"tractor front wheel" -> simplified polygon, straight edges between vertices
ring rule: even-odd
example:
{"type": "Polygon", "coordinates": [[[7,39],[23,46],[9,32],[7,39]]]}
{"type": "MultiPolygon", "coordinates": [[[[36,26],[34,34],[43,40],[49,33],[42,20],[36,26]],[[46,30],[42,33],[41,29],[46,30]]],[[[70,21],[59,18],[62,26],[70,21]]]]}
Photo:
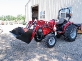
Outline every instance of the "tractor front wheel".
{"type": "Polygon", "coordinates": [[[56,45],[56,38],[54,34],[49,34],[45,37],[44,41],[45,39],[47,47],[51,48],[54,47],[55,43],[56,45]]]}
{"type": "Polygon", "coordinates": [[[65,32],[65,38],[68,42],[72,42],[75,41],[75,40],[77,36],[77,27],[74,25],[72,24],[68,26],[65,32]]]}

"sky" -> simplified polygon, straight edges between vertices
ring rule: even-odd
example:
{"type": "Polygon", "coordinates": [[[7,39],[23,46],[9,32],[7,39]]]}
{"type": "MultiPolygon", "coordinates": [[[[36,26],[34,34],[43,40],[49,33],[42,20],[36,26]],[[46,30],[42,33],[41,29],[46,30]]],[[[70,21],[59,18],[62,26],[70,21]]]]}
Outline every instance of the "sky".
{"type": "Polygon", "coordinates": [[[0,0],[0,16],[5,15],[10,15],[17,16],[19,14],[25,15],[25,6],[28,1],[29,0],[0,0]]]}

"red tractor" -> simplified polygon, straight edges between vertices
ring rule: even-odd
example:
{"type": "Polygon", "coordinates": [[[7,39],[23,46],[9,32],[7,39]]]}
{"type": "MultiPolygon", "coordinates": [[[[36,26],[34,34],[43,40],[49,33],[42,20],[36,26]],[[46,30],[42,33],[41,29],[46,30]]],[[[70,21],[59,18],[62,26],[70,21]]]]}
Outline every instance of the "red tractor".
{"type": "Polygon", "coordinates": [[[64,9],[60,9],[58,15],[58,20],[53,19],[49,21],[40,20],[36,20],[35,22],[35,20],[29,21],[28,25],[24,28],[22,27],[18,27],[14,29],[11,31],[9,31],[15,35],[17,39],[21,40],[27,43],[30,43],[33,38],[34,38],[36,42],[39,42],[43,40],[43,38],[46,42],[46,45],[50,48],[54,46],[56,43],[56,37],[59,38],[62,34],[64,36],[67,41],[71,42],[75,40],[77,35],[77,29],[78,27],[73,23],[69,21],[71,17],[71,13],[69,8],[62,8],[64,9]]]}

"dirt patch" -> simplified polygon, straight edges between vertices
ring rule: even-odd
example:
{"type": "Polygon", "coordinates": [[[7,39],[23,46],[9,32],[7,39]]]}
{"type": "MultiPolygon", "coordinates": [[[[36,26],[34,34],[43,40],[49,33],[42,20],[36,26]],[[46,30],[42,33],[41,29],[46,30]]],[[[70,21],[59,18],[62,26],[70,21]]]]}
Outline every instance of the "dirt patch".
{"type": "Polygon", "coordinates": [[[76,41],[72,42],[68,42],[63,39],[64,38],[57,39],[57,43],[56,44],[53,48],[49,48],[45,47],[44,43],[45,44],[43,40],[41,43],[36,43],[33,39],[32,42],[29,44],[25,43],[19,40],[18,40],[10,34],[8,33],[3,33],[5,34],[1,34],[0,37],[0,61],[81,61],[82,59],[82,35],[78,34],[76,41]]]}

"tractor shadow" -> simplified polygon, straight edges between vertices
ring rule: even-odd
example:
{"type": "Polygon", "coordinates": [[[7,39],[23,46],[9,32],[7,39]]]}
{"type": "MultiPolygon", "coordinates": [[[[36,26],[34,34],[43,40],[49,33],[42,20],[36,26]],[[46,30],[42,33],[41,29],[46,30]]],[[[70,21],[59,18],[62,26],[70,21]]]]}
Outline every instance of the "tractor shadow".
{"type": "Polygon", "coordinates": [[[44,41],[36,43],[33,39],[30,44],[25,43],[19,40],[18,40],[11,35],[9,34],[3,34],[1,35],[0,36],[1,41],[0,44],[0,61],[36,61],[34,60],[41,61],[69,61],[67,60],[72,61],[78,61],[78,59],[80,59],[77,53],[77,57],[78,56],[77,58],[75,54],[75,56],[71,53],[69,53],[66,49],[66,47],[63,47],[67,45],[65,43],[67,42],[65,41],[64,40],[63,38],[57,39],[57,41],[56,45],[52,48],[48,48],[45,46],[45,42],[44,41]],[[62,51],[65,49],[66,51],[62,51]]]}

